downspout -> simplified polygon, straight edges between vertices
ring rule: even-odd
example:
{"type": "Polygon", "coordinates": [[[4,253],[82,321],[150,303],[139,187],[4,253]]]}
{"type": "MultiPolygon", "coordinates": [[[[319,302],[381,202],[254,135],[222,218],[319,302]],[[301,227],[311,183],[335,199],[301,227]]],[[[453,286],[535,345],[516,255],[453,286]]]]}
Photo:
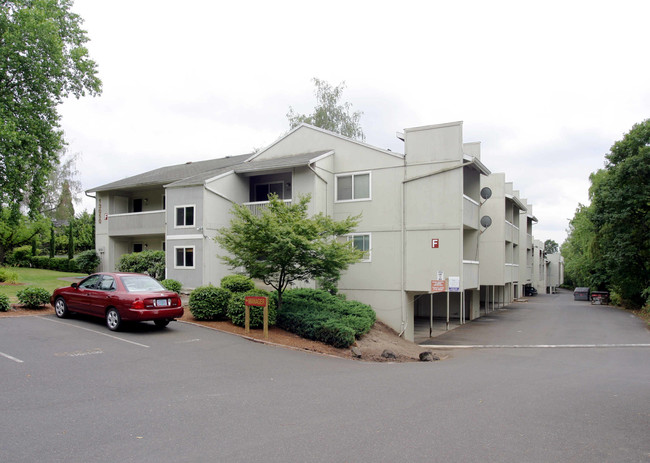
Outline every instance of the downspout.
{"type": "Polygon", "coordinates": [[[406,170],[406,152],[404,158],[404,179],[402,183],[401,194],[401,240],[402,244],[400,276],[401,282],[401,330],[398,337],[402,337],[407,327],[405,300],[406,296],[405,291],[406,284],[405,280],[406,270],[405,272],[406,260],[406,251],[405,228],[406,215],[405,212],[405,197],[406,179],[407,175],[406,170]]]}

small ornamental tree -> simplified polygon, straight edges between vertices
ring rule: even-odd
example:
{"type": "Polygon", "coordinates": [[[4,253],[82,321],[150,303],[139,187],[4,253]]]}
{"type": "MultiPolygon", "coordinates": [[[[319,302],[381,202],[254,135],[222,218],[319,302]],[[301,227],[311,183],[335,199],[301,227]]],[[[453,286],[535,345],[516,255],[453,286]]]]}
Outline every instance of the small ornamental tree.
{"type": "Polygon", "coordinates": [[[221,228],[214,240],[230,255],[218,256],[232,268],[243,267],[252,278],[261,280],[275,289],[278,293],[278,311],[281,310],[283,292],[292,282],[307,281],[325,277],[338,279],[342,271],[362,258],[362,252],[354,248],[351,242],[338,238],[352,232],[358,223],[360,217],[349,217],[342,221],[336,221],[322,213],[308,218],[307,207],[310,200],[310,195],[300,197],[290,205],[282,201],[275,195],[270,195],[268,205],[258,217],[245,206],[234,204],[232,212],[233,216],[229,228],[221,228]]]}

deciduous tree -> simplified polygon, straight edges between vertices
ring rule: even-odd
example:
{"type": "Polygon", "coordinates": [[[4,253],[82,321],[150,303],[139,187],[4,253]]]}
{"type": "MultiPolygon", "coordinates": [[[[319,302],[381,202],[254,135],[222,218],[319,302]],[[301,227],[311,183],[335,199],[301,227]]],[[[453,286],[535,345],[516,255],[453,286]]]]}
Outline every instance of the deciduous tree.
{"type": "Polygon", "coordinates": [[[365,137],[360,124],[360,118],[363,113],[359,111],[351,112],[352,105],[348,102],[340,103],[342,93],[345,88],[345,81],[335,87],[324,81],[317,78],[312,79],[316,87],[315,91],[317,102],[313,113],[309,115],[297,114],[291,106],[287,115],[291,130],[302,123],[307,123],[357,140],[364,141],[365,137]]]}
{"type": "Polygon", "coordinates": [[[229,227],[219,230],[215,240],[229,255],[218,256],[232,268],[244,268],[251,278],[258,278],[278,291],[278,311],[281,307],[283,292],[291,283],[301,281],[305,282],[324,277],[338,278],[341,272],[351,264],[360,260],[362,256],[362,252],[354,248],[350,242],[339,238],[345,235],[351,233],[358,224],[359,217],[350,217],[340,222],[322,214],[308,217],[307,210],[310,196],[299,197],[293,204],[287,204],[271,194],[269,204],[260,215],[253,214],[246,206],[235,204],[232,210],[233,217],[229,227]]]}

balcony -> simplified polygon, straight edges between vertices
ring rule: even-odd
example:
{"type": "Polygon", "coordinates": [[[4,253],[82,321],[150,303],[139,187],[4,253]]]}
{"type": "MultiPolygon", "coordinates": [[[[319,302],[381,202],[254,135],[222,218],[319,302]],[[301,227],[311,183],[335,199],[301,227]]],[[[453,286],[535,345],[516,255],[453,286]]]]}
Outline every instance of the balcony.
{"type": "MultiPolygon", "coordinates": [[[[260,201],[258,202],[251,202],[243,203],[243,205],[247,207],[255,216],[259,216],[263,213],[261,212],[268,207],[269,201],[260,201]]],[[[291,205],[292,201],[291,199],[283,200],[283,201],[287,206],[291,205]]]]}
{"type": "Polygon", "coordinates": [[[108,216],[108,232],[109,236],[123,236],[146,235],[152,235],[165,234],[165,210],[150,211],[135,213],[112,214],[108,216]]]}
{"type": "Polygon", "coordinates": [[[504,277],[504,281],[507,283],[514,282],[519,280],[519,264],[506,263],[505,266],[504,277]]]}
{"type": "Polygon", "coordinates": [[[479,203],[467,196],[465,194],[463,197],[463,224],[465,228],[470,228],[475,230],[479,229],[479,203]]]}
{"type": "Polygon", "coordinates": [[[463,277],[464,281],[463,286],[464,289],[473,288],[479,288],[479,262],[475,261],[463,260],[463,277]]]}
{"type": "Polygon", "coordinates": [[[505,225],[505,241],[513,243],[519,245],[519,228],[514,225],[506,220],[505,225]]]}

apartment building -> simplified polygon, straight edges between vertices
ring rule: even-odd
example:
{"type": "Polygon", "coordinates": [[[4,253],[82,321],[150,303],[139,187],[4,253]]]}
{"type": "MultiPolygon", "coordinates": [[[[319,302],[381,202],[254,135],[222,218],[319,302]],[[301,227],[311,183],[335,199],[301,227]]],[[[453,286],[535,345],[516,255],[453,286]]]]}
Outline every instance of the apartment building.
{"type": "MultiPolygon", "coordinates": [[[[232,204],[244,204],[255,212],[264,207],[271,192],[287,202],[307,193],[311,195],[309,213],[323,212],[338,220],[361,214],[361,222],[349,239],[365,253],[363,260],[347,269],[339,283],[340,292],[371,305],[380,319],[412,341],[415,325],[452,318],[462,323],[480,316],[482,287],[499,286],[503,300],[521,295],[521,219],[525,217],[526,240],[532,239],[532,223],[525,214],[529,209],[500,174],[492,174],[480,159],[480,144],[464,142],[462,121],[407,129],[397,135],[404,143],[404,154],[369,145],[307,124],[298,127],[257,153],[183,164],[157,169],[88,190],[96,195],[96,245],[101,257],[101,270],[112,271],[122,254],[160,248],[166,252],[167,277],[178,280],[188,289],[211,283],[218,285],[222,277],[232,273],[217,256],[223,253],[214,240],[217,230],[230,224],[232,204]],[[482,180],[486,186],[493,177],[494,196],[486,201],[481,198],[482,180]],[[432,292],[432,280],[448,281],[448,293],[432,292]],[[493,226],[484,230],[479,218],[492,214],[493,226]]],[[[534,268],[532,249],[529,257],[534,268]]]]}

